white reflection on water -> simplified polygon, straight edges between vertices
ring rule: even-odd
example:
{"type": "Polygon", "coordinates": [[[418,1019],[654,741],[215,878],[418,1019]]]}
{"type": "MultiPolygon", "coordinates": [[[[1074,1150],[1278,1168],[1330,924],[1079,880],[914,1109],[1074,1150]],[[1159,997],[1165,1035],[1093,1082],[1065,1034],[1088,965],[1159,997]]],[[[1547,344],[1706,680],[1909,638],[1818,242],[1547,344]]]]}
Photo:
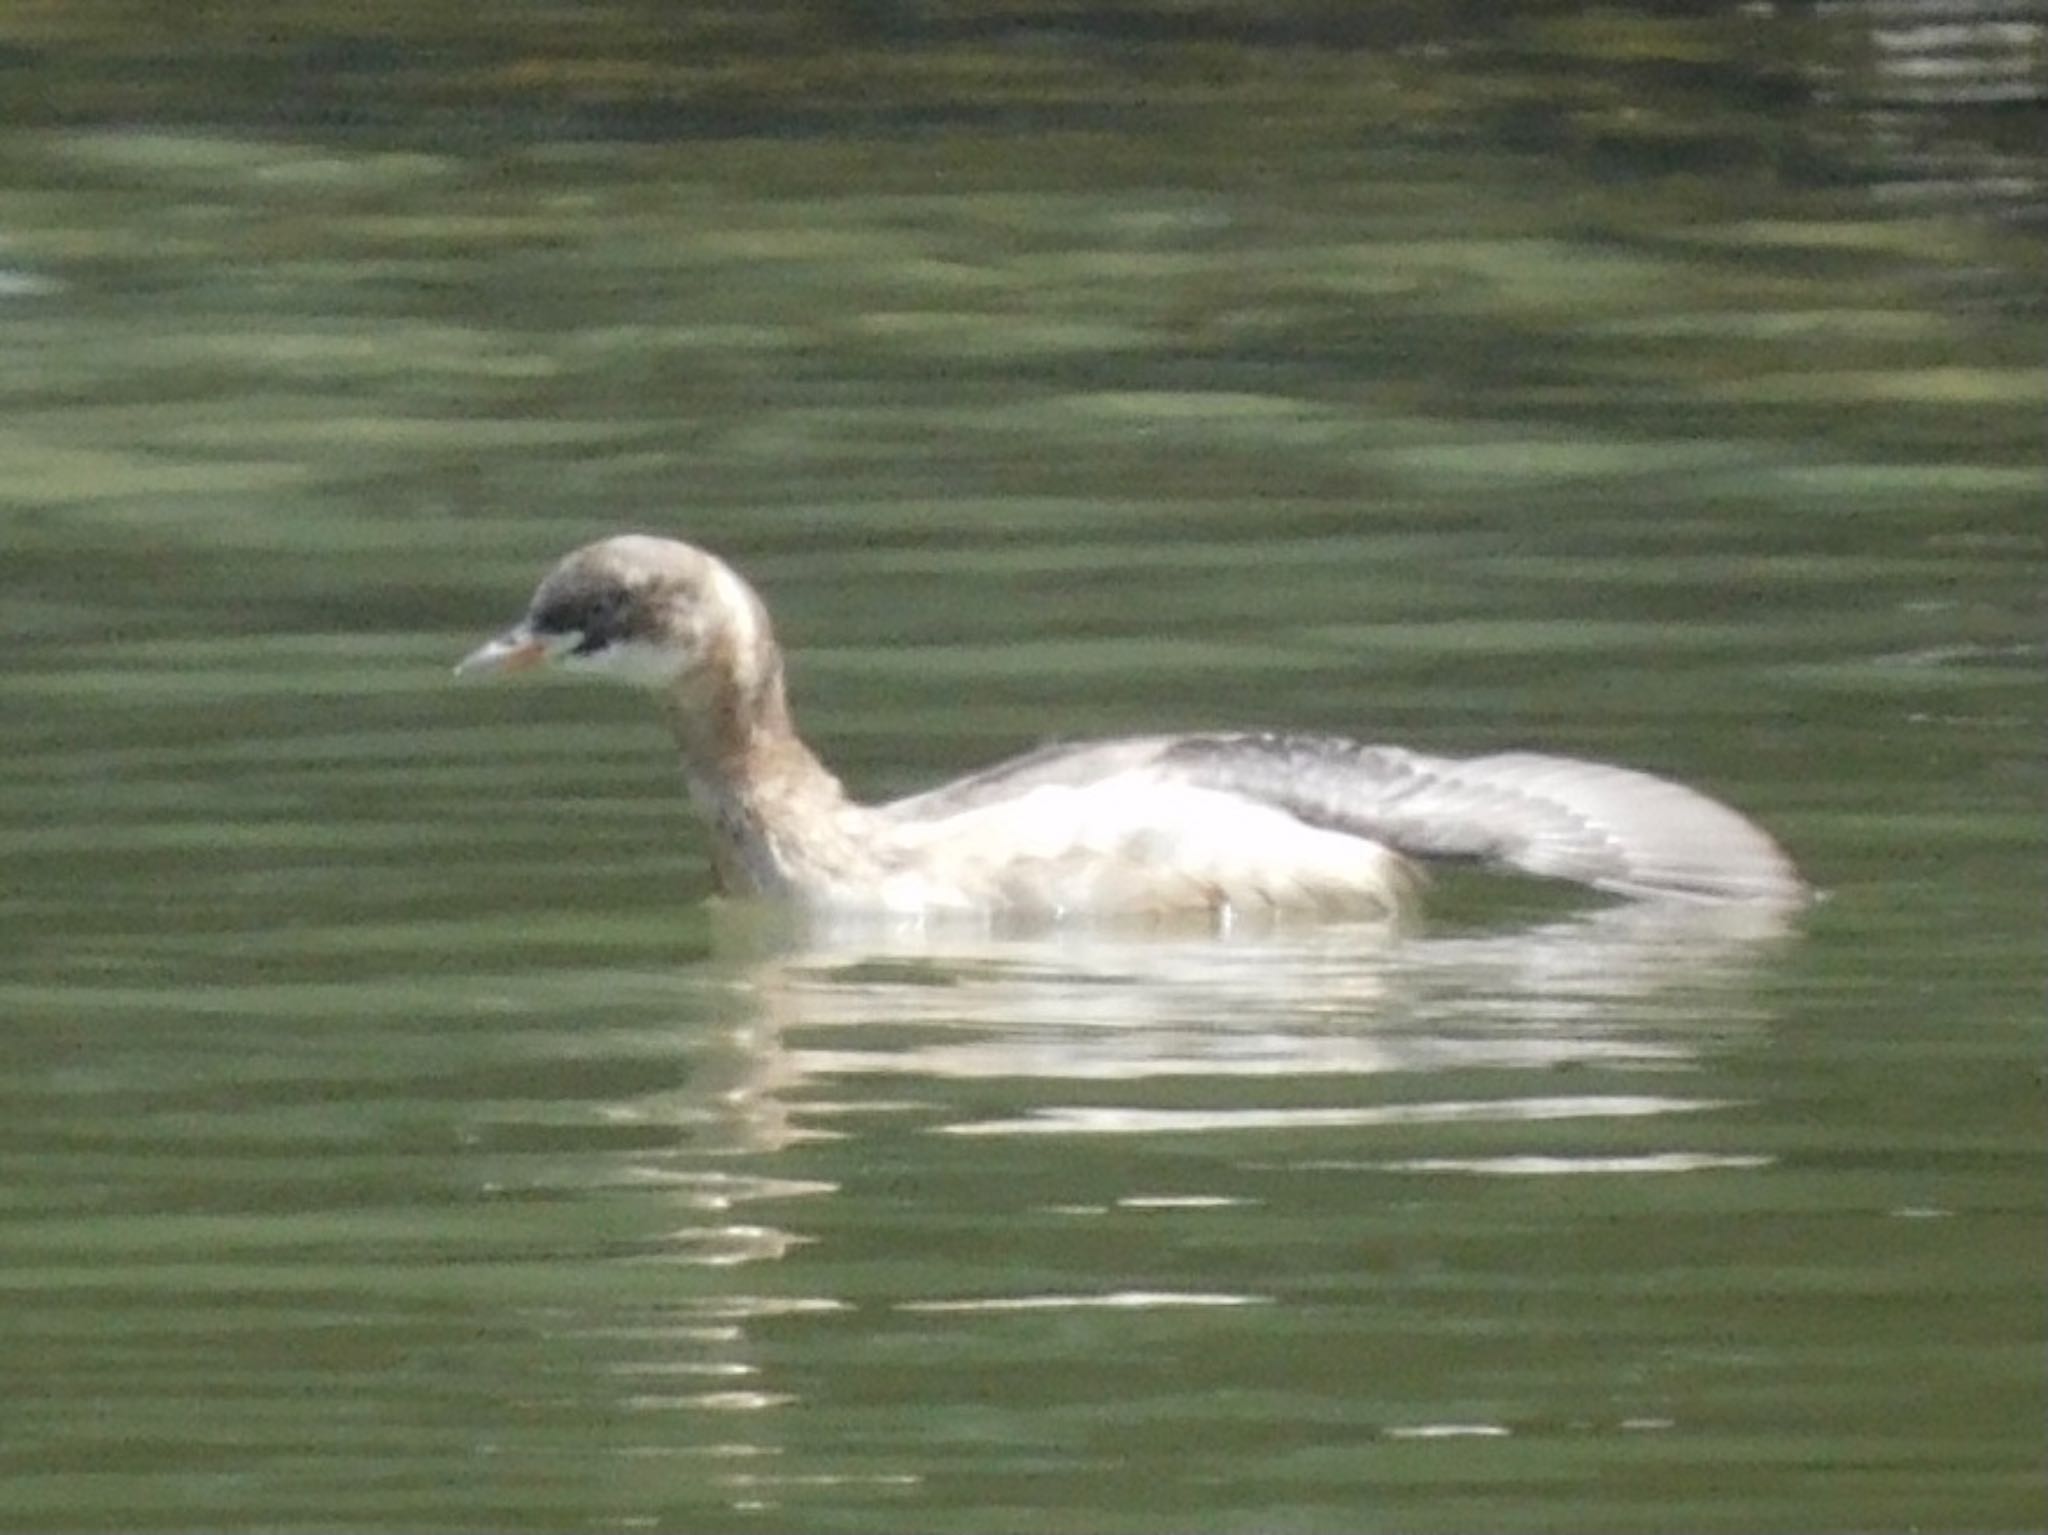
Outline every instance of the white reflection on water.
{"type": "Polygon", "coordinates": [[[947,1299],[900,1302],[893,1308],[898,1311],[931,1313],[1032,1311],[1086,1309],[1154,1309],[1166,1307],[1229,1307],[1268,1303],[1271,1297],[1229,1293],[1121,1291],[1112,1293],[1035,1295],[972,1299],[947,1299]]]}
{"type": "Polygon", "coordinates": [[[1776,1158],[1758,1155],[1719,1155],[1696,1153],[1660,1153],[1636,1156],[1511,1156],[1464,1158],[1415,1158],[1353,1163],[1325,1162],[1295,1164],[1325,1170],[1366,1170],[1427,1173],[1457,1172],[1496,1176],[1551,1176],[1594,1173],[1625,1174],[1688,1172],[1722,1169],[1753,1169],[1771,1165],[1776,1158]]]}
{"type": "Polygon", "coordinates": [[[719,1226],[691,1227],[670,1231],[659,1239],[668,1245],[665,1261],[679,1261],[711,1266],[728,1266],[767,1259],[779,1259],[807,1239],[771,1226],[747,1224],[728,1224],[719,1226]]]}
{"type": "Polygon", "coordinates": [[[1612,1095],[1593,1095],[1349,1108],[1200,1111],[1050,1107],[1035,1111],[1030,1118],[950,1124],[940,1127],[942,1133],[966,1135],[1061,1134],[1133,1134],[1484,1122],[1643,1117],[1727,1107],[1727,1100],[1612,1095]]]}
{"type": "Polygon", "coordinates": [[[1135,1210],[1144,1209],[1172,1210],[1187,1209],[1222,1209],[1245,1204],[1249,1201],[1227,1196],[1195,1195],[1169,1196],[1133,1196],[1120,1197],[1115,1202],[1118,1208],[1135,1210]]]}
{"type": "MultiPolygon", "coordinates": [[[[726,1029],[701,1045],[689,1087],[619,1107],[633,1117],[699,1119],[715,1104],[728,1153],[772,1154],[812,1138],[858,1136],[863,1119],[945,1108],[945,1082],[1131,1084],[1133,1100],[1114,1104],[1031,1101],[1012,1114],[950,1115],[924,1129],[958,1136],[1190,1134],[1690,1116],[1730,1106],[1726,1097],[1643,1090],[1639,1080],[1573,1093],[1472,1092],[1526,1074],[1583,1066],[1674,1085],[1727,1030],[1757,1021],[1742,992],[1785,919],[1753,912],[1636,904],[1517,930],[1404,938],[1381,927],[1334,926],[1247,936],[1058,931],[1033,937],[882,929],[788,931],[735,913],[717,979],[732,1000],[726,1029]],[[1392,1076],[1464,1087],[1462,1094],[1338,1104],[1272,1101],[1290,1082],[1392,1076]],[[1194,1106],[1143,1101],[1147,1082],[1243,1079],[1242,1101],[1194,1106]],[[877,1079],[903,1081],[901,1096],[874,1094],[877,1079]]],[[[1698,1171],[1759,1166],[1766,1159],[1664,1148],[1535,1157],[1513,1148],[1484,1155],[1390,1159],[1348,1165],[1406,1172],[1514,1176],[1698,1171]]],[[[618,1181],[670,1184],[694,1211],[713,1213],[836,1191],[832,1183],[635,1161],[618,1181]]],[[[693,1223],[668,1234],[664,1260],[723,1267],[786,1256],[803,1238],[755,1219],[693,1223]]]]}
{"type": "MultiPolygon", "coordinates": [[[[1020,1314],[1274,1305],[1280,1298],[1176,1271],[1184,1287],[1082,1268],[1047,1286],[1048,1256],[1020,1265],[1014,1293],[992,1272],[956,1292],[832,1299],[834,1220],[819,1211],[859,1180],[860,1158],[804,1143],[904,1132],[974,1138],[998,1156],[1005,1137],[1220,1136],[1252,1131],[1309,1137],[1260,1168],[1506,1177],[1663,1174],[1761,1168],[1769,1158],[1659,1145],[1654,1128],[1616,1147],[1617,1123],[1688,1123],[1736,1101],[1721,1093],[1678,1091],[1708,1052],[1769,1019],[1748,988],[1781,925],[1740,913],[1630,906],[1517,930],[1418,936],[1348,926],[1230,937],[1061,931],[1029,937],[933,932],[762,929],[736,913],[710,980],[723,1000],[715,1030],[694,1029],[688,1084],[620,1107],[633,1118],[721,1127],[678,1154],[636,1154],[615,1181],[672,1188],[691,1217],[653,1238],[641,1261],[680,1264],[753,1293],[699,1297],[618,1376],[635,1413],[750,1414],[756,1453],[773,1453],[783,1406],[799,1399],[748,1336],[766,1318],[879,1305],[891,1313],[976,1320],[1020,1314]],[[1588,1123],[1584,1148],[1517,1145],[1518,1125],[1588,1123]],[[1407,1156],[1302,1156],[1308,1150],[1365,1151],[1346,1130],[1400,1132],[1407,1156]],[[774,1297],[740,1275],[788,1261],[807,1298],[774,1297]],[[720,1322],[737,1333],[708,1348],[695,1333],[720,1322]],[[703,1153],[741,1161],[706,1170],[703,1153]],[[1428,1145],[1434,1126],[1457,1143],[1428,1145]]],[[[1170,1221],[1260,1202],[1241,1194],[1146,1183],[1070,1213],[1170,1221]]],[[[1496,1424],[1390,1426],[1388,1437],[1498,1436],[1496,1424]]],[[[763,1488],[723,1476],[739,1507],[763,1488]]]]}
{"type": "MultiPolygon", "coordinates": [[[[1596,1066],[1637,1071],[1685,1071],[1703,1042],[1681,1027],[1700,988],[1713,989],[1715,1027],[1727,1026],[1729,1001],[1783,927],[1782,916],[1639,905],[1505,933],[1399,938],[1382,928],[1342,926],[1232,937],[1059,932],[1028,940],[956,933],[827,931],[790,939],[740,969],[741,987],[762,1017],[759,1083],[784,1092],[797,1084],[887,1076],[944,1081],[1023,1079],[1108,1082],[1166,1078],[1301,1078],[1596,1066]]],[[[1664,1095],[1647,1108],[1609,1099],[1609,1113],[1660,1112],[1693,1106],[1664,1095]]],[[[1344,1110],[1300,1123],[1357,1124],[1394,1109],[1344,1110]]],[[[808,1101],[809,1122],[834,1115],[833,1106],[808,1101]]],[[[1435,1113],[1501,1112],[1442,1104],[1435,1113]]],[[[1141,1114],[1121,1127],[1154,1128],[1141,1114]]],[[[1531,1101],[1525,1118],[1553,1112],[1531,1101]]],[[[1083,1116],[1070,1128],[1106,1128],[1083,1116]]]]}

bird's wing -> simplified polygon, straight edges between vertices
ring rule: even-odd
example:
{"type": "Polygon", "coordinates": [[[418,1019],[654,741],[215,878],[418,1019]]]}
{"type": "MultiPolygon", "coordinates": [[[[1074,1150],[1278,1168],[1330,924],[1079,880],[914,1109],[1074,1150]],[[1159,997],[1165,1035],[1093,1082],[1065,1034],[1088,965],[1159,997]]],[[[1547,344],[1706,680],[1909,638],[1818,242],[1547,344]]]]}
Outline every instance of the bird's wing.
{"type": "Polygon", "coordinates": [[[1471,862],[1569,881],[1627,896],[1792,903],[1808,893],[1788,858],[1765,832],[1734,810],[1688,787],[1641,771],[1524,751],[1457,760],[1334,737],[1256,733],[1161,736],[1050,746],[885,808],[883,814],[905,822],[930,821],[991,807],[1046,786],[1078,787],[1135,773],[1157,775],[1160,781],[1219,791],[1283,810],[1308,825],[1365,838],[1420,860],[1471,862]]]}
{"type": "Polygon", "coordinates": [[[994,806],[1043,787],[1083,787],[1154,764],[1163,752],[1181,742],[1201,738],[1163,736],[1074,743],[1053,743],[922,793],[880,807],[881,813],[902,823],[933,821],[994,806]]]}
{"type": "Polygon", "coordinates": [[[1250,734],[1185,736],[1155,742],[1154,770],[1284,808],[1307,823],[1372,839],[1418,859],[1475,861],[1636,897],[1681,897],[1705,900],[1791,902],[1804,899],[1807,889],[1776,842],[1744,816],[1693,789],[1646,773],[1599,763],[1521,752],[1455,760],[1330,737],[1250,734]]]}

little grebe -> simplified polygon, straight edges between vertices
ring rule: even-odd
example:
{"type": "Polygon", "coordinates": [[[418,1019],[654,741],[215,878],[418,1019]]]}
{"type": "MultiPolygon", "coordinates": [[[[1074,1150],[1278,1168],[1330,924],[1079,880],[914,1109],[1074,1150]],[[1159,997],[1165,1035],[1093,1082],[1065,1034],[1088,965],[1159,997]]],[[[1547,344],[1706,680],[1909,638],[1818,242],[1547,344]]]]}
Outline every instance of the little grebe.
{"type": "Polygon", "coordinates": [[[761,599],[726,563],[681,541],[626,534],[572,552],[541,582],[524,619],[462,661],[459,673],[511,671],[545,663],[615,677],[654,692],[678,742],[691,796],[709,823],[719,888],[824,912],[1077,918],[1198,913],[1222,922],[1266,915],[1395,916],[1415,889],[1413,859],[1482,863],[1629,896],[1792,904],[1806,888],[1770,836],[1735,811],[1684,786],[1630,769],[1521,751],[1455,760],[1327,736],[1257,733],[1163,735],[1050,746],[920,795],[873,807],[856,803],[796,734],[786,698],[783,661],[761,599]]]}

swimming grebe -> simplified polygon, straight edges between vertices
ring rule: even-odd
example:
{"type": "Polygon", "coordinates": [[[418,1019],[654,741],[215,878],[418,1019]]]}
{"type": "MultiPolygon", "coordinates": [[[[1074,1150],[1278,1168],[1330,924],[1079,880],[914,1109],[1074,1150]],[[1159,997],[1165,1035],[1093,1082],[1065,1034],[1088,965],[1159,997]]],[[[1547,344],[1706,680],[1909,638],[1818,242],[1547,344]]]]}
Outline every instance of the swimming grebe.
{"type": "Polygon", "coordinates": [[[1415,888],[1412,859],[1478,862],[1630,896],[1791,903],[1805,891],[1788,859],[1764,832],[1733,810],[1679,784],[1621,767],[1522,752],[1454,760],[1331,737],[1263,733],[1168,735],[1049,746],[926,793],[883,805],[858,805],[795,733],[786,698],[783,661],[761,599],[724,561],[678,540],[624,534],[575,550],[545,576],[523,620],[464,659],[458,673],[505,672],[547,663],[618,678],[655,693],[678,743],[691,797],[708,822],[720,890],[826,912],[1050,917],[1207,914],[1220,921],[1274,914],[1392,916],[1415,888]]]}

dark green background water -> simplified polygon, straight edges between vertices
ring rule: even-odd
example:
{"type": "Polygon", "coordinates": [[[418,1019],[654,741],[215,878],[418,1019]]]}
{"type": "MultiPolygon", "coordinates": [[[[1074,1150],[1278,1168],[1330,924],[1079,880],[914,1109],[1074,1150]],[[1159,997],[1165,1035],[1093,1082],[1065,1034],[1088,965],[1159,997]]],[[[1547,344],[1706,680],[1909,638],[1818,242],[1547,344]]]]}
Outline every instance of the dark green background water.
{"type": "Polygon", "coordinates": [[[1911,8],[1236,7],[162,6],[0,4],[0,719],[0,1522],[32,1528],[1000,1530],[1816,1530],[2040,1528],[2043,1412],[2041,177],[2034,13],[1991,39],[1899,39],[1911,8]],[[862,792],[898,792],[1051,736],[1239,724],[1334,730],[1451,752],[1537,745],[1661,769],[1729,796],[1778,831],[1830,898],[1789,935],[1667,929],[1453,883],[1421,936],[808,947],[719,918],[663,736],[631,696],[593,688],[456,689],[447,672],[566,547],[629,526],[684,534],[730,554],[779,614],[805,726],[862,792]]]}

